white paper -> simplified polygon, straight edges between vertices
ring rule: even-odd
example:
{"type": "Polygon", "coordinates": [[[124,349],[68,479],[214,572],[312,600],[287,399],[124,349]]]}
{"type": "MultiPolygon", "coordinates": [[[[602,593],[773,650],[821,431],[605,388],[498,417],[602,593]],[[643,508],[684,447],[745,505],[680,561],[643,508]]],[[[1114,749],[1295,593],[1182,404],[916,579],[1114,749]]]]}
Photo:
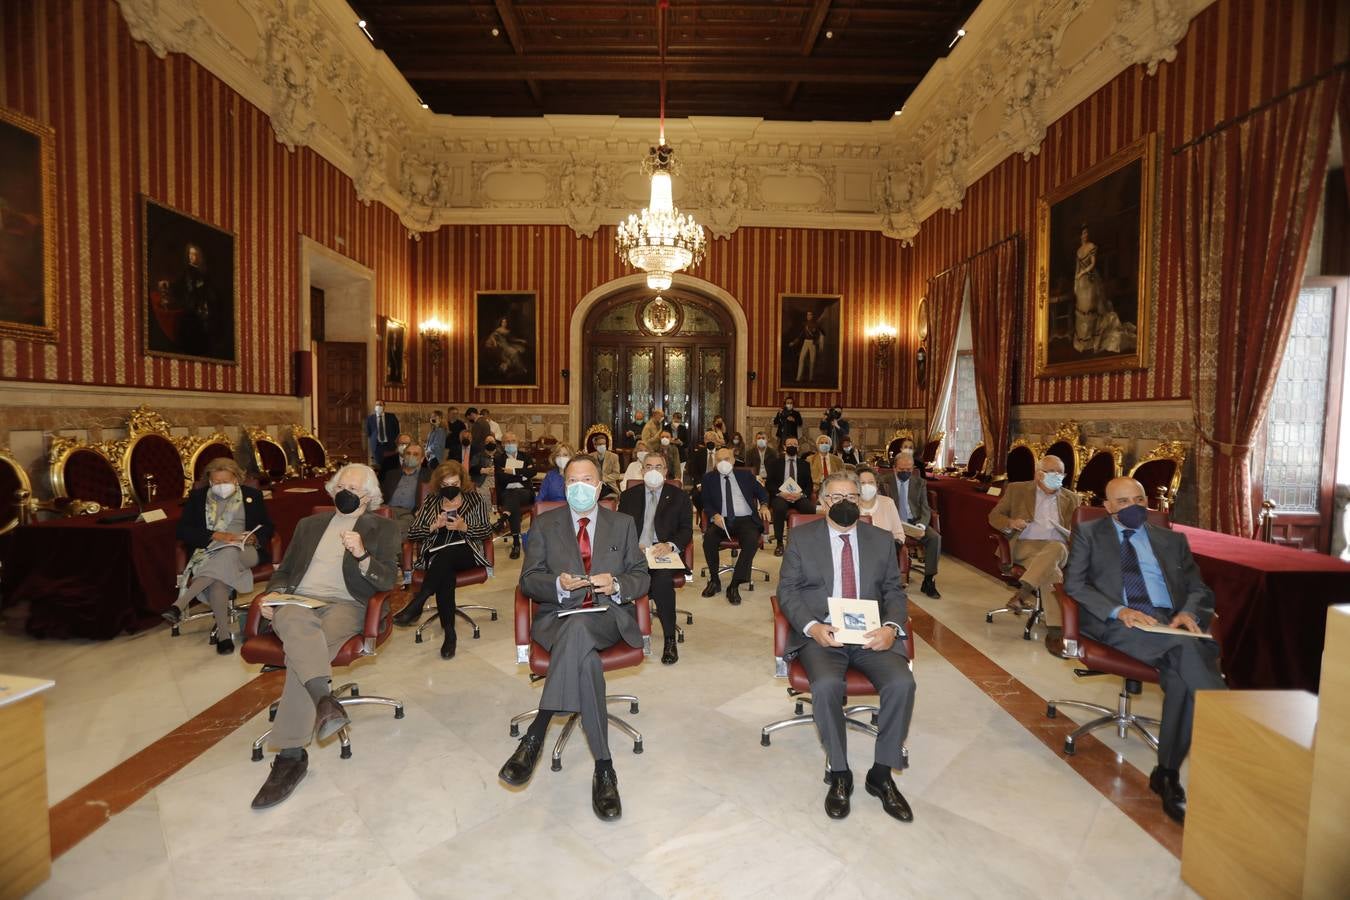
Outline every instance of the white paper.
{"type": "Polygon", "coordinates": [[[506,458],[504,468],[508,473],[517,471],[524,467],[524,460],[517,458],[506,458]]]}
{"type": "Polygon", "coordinates": [[[795,494],[801,494],[803,492],[799,484],[793,479],[786,476],[780,488],[780,493],[795,494]]]}
{"type": "Polygon", "coordinates": [[[678,554],[670,552],[669,545],[665,545],[666,549],[658,554],[651,546],[646,549],[645,554],[649,569],[664,570],[681,570],[685,568],[682,557],[678,554]]]}
{"type": "Polygon", "coordinates": [[[1001,496],[1003,489],[996,487],[991,487],[987,492],[988,496],[995,497],[1001,496]]]}
{"type": "Polygon", "coordinates": [[[909,537],[919,539],[923,538],[926,532],[925,525],[914,523],[907,523],[902,523],[902,531],[909,537]]]}
{"type": "Polygon", "coordinates": [[[597,605],[588,607],[577,607],[560,611],[557,617],[565,617],[577,614],[588,613],[594,613],[606,611],[609,607],[597,605]]]}
{"type": "Polygon", "coordinates": [[[835,639],[844,644],[863,645],[866,641],[865,635],[881,626],[878,602],[874,600],[833,597],[829,597],[830,622],[834,629],[835,639]]]}
{"type": "Polygon", "coordinates": [[[143,511],[136,519],[140,522],[153,522],[165,520],[168,516],[163,509],[152,509],[143,511]]]}
{"type": "Polygon", "coordinates": [[[327,605],[327,601],[291,594],[273,594],[262,601],[262,606],[275,607],[293,605],[314,609],[320,608],[327,605]]]}
{"type": "Polygon", "coordinates": [[[1198,634],[1181,628],[1176,628],[1164,625],[1147,625],[1143,626],[1134,626],[1140,630],[1160,634],[1179,636],[1201,639],[1214,640],[1213,635],[1206,633],[1202,633],[1198,634]]]}

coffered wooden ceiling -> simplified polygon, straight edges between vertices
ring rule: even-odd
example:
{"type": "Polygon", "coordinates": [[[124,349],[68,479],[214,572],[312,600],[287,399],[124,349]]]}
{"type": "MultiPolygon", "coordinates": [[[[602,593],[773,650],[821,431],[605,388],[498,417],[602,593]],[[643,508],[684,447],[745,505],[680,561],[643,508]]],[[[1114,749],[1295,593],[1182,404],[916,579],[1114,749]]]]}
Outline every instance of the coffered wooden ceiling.
{"type": "MultiPolygon", "coordinates": [[[[978,0],[672,0],[667,13],[667,115],[672,116],[754,116],[769,119],[862,121],[889,118],[903,103],[978,4],[978,0]]],[[[656,117],[660,75],[657,0],[441,0],[349,0],[381,50],[385,51],[432,111],[460,115],[535,116],[546,114],[593,114],[656,117]]]]}

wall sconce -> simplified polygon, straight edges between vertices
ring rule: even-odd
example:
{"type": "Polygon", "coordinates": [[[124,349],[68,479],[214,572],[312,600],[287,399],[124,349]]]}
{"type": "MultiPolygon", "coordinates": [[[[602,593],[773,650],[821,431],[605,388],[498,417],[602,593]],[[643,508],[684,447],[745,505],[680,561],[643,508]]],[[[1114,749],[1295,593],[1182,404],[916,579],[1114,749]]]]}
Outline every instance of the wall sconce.
{"type": "Polygon", "coordinates": [[[428,342],[428,347],[431,363],[433,367],[439,366],[445,350],[445,340],[450,330],[448,324],[433,316],[432,318],[422,321],[419,325],[419,335],[428,342]]]}
{"type": "Polygon", "coordinates": [[[898,333],[895,327],[885,323],[879,323],[866,331],[866,337],[872,342],[877,366],[883,369],[888,369],[898,333]]]}

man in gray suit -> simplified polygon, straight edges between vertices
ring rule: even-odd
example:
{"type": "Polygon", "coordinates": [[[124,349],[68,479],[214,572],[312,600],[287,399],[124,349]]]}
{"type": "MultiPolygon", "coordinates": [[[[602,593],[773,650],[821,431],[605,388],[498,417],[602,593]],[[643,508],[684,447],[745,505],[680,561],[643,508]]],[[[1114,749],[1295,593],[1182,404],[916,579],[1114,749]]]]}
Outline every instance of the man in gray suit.
{"type": "Polygon", "coordinates": [[[1143,486],[1133,479],[1124,476],[1108,482],[1104,506],[1111,516],[1079,524],[1074,530],[1065,572],[1064,589],[1080,605],[1080,628],[1084,634],[1159,670],[1164,699],[1158,742],[1158,762],[1150,776],[1150,789],[1161,795],[1164,812],[1178,822],[1184,821],[1186,799],[1177,773],[1190,747],[1195,691],[1226,688],[1219,670],[1219,646],[1211,640],[1141,631],[1140,626],[1166,624],[1198,635],[1207,631],[1214,615],[1214,593],[1205,585],[1184,534],[1147,524],[1147,499],[1143,486]]]}
{"type": "Polygon", "coordinates": [[[925,529],[923,537],[917,539],[924,549],[924,577],[920,592],[934,599],[942,598],[935,584],[941,552],[941,535],[932,525],[932,513],[928,499],[927,483],[920,470],[916,468],[913,448],[906,448],[895,455],[893,476],[880,479],[880,491],[894,501],[902,521],[912,525],[922,525],[925,529]]]}
{"type": "Polygon", "coordinates": [[[275,806],[288,798],[307,772],[306,746],[312,738],[323,741],[349,724],[348,716],[331,692],[331,659],[350,638],[363,630],[368,601],[378,592],[393,589],[399,573],[400,540],[395,522],[372,514],[381,504],[380,486],[372,468],[361,464],[347,464],[325,485],[337,511],[317,513],[299,521],[285,554],[268,583],[265,593],[282,592],[325,601],[318,609],[294,605],[261,608],[284,645],[286,678],[270,739],[279,752],[265,782],[251,803],[254,810],[275,806]]]}
{"type": "Polygon", "coordinates": [[[540,698],[538,713],[498,776],[508,784],[519,786],[528,782],[537,763],[550,719],[556,713],[578,713],[595,761],[592,794],[594,812],[604,821],[620,818],[621,805],[609,747],[604,672],[598,653],[622,640],[636,648],[643,644],[633,600],[648,593],[650,577],[633,518],[597,505],[603,477],[593,457],[577,456],[569,462],[563,473],[568,506],[543,513],[532,523],[519,588],[538,605],[531,626],[532,639],[550,652],[549,672],[540,698]],[[596,606],[605,611],[561,616],[561,611],[596,606]]]}
{"type": "Polygon", "coordinates": [[[821,506],[826,510],[826,519],[813,521],[794,530],[784,557],[778,590],[781,608],[792,627],[786,648],[802,662],[810,681],[813,717],[827,752],[830,774],[825,810],[832,819],[848,816],[853,783],[847,757],[844,714],[845,672],[852,666],[870,679],[881,698],[874,763],[865,780],[866,792],[880,798],[885,813],[903,822],[912,821],[913,813],[894,783],[891,770],[908,766],[902,750],[911,719],[915,687],[901,638],[908,616],[893,539],[888,531],[858,521],[860,490],[856,474],[843,472],[828,475],[820,489],[821,506]],[[846,645],[836,640],[827,602],[830,596],[877,600],[882,626],[868,633],[865,645],[846,645]]]}

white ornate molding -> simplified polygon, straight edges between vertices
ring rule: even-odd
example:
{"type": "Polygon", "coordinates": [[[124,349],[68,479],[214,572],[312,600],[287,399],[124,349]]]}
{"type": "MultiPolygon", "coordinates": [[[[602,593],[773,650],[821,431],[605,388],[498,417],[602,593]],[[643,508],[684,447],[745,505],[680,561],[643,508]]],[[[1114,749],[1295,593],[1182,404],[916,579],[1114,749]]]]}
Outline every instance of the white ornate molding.
{"type": "MultiPolygon", "coordinates": [[[[1049,125],[1130,65],[1143,65],[1152,75],[1161,61],[1172,60],[1192,18],[1214,0],[984,0],[966,24],[967,35],[945,59],[938,60],[908,100],[903,115],[877,122],[780,122],[746,118],[692,118],[667,123],[667,134],[685,168],[676,181],[676,201],[721,239],[746,224],[874,230],[909,244],[926,218],[941,209],[960,210],[968,186],[1013,153],[1028,158],[1038,153],[1049,125]]],[[[587,238],[646,202],[647,187],[638,167],[655,134],[655,120],[594,116],[547,116],[534,119],[437,116],[427,111],[389,59],[365,38],[345,0],[117,0],[134,39],[147,43],[156,54],[187,53],[269,115],[278,141],[292,149],[309,146],[350,176],[363,202],[382,202],[398,213],[411,234],[464,223],[565,224],[587,238]]]]}

